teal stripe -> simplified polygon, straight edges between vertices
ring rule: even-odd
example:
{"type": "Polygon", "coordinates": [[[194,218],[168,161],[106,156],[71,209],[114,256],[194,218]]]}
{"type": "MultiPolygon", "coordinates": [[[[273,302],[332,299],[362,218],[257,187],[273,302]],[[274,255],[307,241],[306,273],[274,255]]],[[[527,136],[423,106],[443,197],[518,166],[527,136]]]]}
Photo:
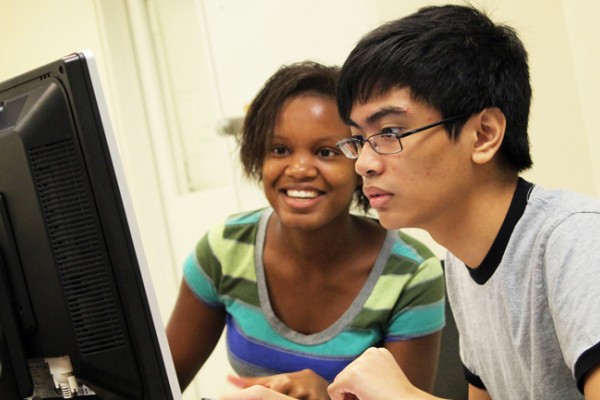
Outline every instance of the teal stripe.
{"type": "Polygon", "coordinates": [[[253,224],[257,223],[261,216],[264,210],[260,210],[240,215],[226,221],[225,226],[237,225],[246,224],[253,224]]]}
{"type": "Polygon", "coordinates": [[[217,292],[210,279],[209,280],[202,269],[196,261],[195,252],[192,252],[186,259],[184,262],[184,268],[183,270],[184,278],[186,282],[195,295],[205,302],[214,305],[221,305],[217,292]]]}
{"type": "Polygon", "coordinates": [[[351,331],[352,332],[345,331],[328,341],[323,343],[312,345],[303,345],[292,342],[282,337],[272,328],[259,309],[253,307],[249,307],[245,304],[235,301],[230,301],[227,307],[230,314],[236,316],[236,323],[245,335],[249,336],[258,342],[295,352],[300,352],[322,357],[324,356],[353,357],[357,356],[362,353],[365,349],[378,343],[378,335],[373,330],[351,331]]]}
{"type": "Polygon", "coordinates": [[[416,263],[421,264],[424,260],[422,256],[417,253],[415,249],[408,245],[400,241],[395,241],[392,250],[392,254],[407,258],[415,261],[416,263]]]}
{"type": "Polygon", "coordinates": [[[411,337],[420,336],[434,332],[443,328],[445,324],[445,305],[444,298],[436,302],[428,305],[405,309],[393,318],[388,334],[395,336],[404,336],[411,337]]]}

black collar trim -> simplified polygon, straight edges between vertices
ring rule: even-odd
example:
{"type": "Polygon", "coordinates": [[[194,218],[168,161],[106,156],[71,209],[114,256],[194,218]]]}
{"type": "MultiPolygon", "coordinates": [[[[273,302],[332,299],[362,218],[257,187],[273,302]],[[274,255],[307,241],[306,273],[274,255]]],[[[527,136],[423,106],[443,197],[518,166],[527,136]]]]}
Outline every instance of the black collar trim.
{"type": "Polygon", "coordinates": [[[489,251],[482,262],[479,267],[475,269],[468,267],[469,273],[474,281],[481,285],[485,284],[491,277],[498,267],[501,261],[513,230],[519,220],[524,213],[531,190],[534,185],[521,178],[519,178],[509,209],[498,233],[489,251]]]}

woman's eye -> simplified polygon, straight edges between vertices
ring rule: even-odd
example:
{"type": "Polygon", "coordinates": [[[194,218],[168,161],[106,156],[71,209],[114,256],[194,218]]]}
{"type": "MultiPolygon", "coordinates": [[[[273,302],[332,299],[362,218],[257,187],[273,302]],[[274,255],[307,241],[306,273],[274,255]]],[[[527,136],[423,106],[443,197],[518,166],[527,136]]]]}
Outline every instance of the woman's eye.
{"type": "Polygon", "coordinates": [[[271,149],[271,153],[277,155],[284,155],[288,154],[288,149],[283,146],[273,146],[271,149]]]}
{"type": "Polygon", "coordinates": [[[318,150],[318,155],[321,157],[333,157],[339,154],[337,150],[329,148],[325,148],[318,150]]]}

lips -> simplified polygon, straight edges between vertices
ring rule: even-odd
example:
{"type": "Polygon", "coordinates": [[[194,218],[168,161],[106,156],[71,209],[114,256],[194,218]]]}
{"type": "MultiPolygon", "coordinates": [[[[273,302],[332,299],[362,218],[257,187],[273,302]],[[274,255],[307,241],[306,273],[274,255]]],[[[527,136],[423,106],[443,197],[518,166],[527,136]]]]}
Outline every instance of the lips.
{"type": "Polygon", "coordinates": [[[363,187],[363,191],[364,193],[369,199],[378,197],[383,196],[390,196],[393,194],[391,193],[376,187],[363,187]]]}
{"type": "Polygon", "coordinates": [[[391,199],[393,195],[392,193],[386,191],[376,187],[364,187],[363,190],[364,194],[369,198],[371,207],[377,209],[386,206],[391,199]]]}

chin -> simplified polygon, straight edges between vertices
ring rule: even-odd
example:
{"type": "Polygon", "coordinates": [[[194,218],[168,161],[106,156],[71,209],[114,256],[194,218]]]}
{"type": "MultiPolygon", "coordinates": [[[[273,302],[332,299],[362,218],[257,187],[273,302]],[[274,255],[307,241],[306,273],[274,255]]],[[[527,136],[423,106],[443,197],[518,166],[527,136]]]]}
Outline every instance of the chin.
{"type": "Polygon", "coordinates": [[[287,227],[295,229],[314,229],[314,227],[319,225],[320,223],[319,219],[313,216],[309,215],[280,215],[280,219],[282,224],[287,227]]]}
{"type": "Polygon", "coordinates": [[[402,220],[396,216],[384,213],[379,213],[379,221],[383,227],[389,230],[393,230],[407,227],[406,221],[402,220]]]}

